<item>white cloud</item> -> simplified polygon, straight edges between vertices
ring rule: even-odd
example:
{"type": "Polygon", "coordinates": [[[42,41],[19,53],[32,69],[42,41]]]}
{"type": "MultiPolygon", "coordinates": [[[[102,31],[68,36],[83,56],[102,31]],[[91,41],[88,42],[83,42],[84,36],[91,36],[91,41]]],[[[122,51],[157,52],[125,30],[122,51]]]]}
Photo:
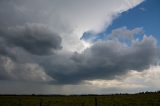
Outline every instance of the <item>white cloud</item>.
{"type": "MultiPolygon", "coordinates": [[[[104,0],[80,0],[82,1],[68,0],[70,1],[65,1],[64,0],[63,5],[61,1],[59,1],[56,10],[55,10],[59,16],[64,18],[60,18],[65,22],[63,24],[66,26],[70,26],[64,30],[68,31],[68,33],[64,33],[64,31],[62,31],[63,45],[65,49],[73,51],[79,51],[85,48],[85,43],[82,43],[82,41],[80,41],[80,39],[84,32],[88,31],[92,31],[96,33],[97,33],[103,30],[109,26],[112,22],[114,18],[115,18],[121,13],[128,10],[128,9],[132,8],[142,2],[142,0],[136,0],[132,1],[128,0],[104,0]],[[66,25],[64,24],[68,24],[69,22],[69,25],[66,25]]],[[[50,20],[53,26],[55,20],[50,20]]]]}
{"type": "Polygon", "coordinates": [[[85,48],[87,44],[80,40],[81,37],[84,32],[92,30],[94,32],[100,32],[111,24],[114,18],[115,18],[121,13],[130,9],[144,1],[142,0],[89,0],[26,0],[17,0],[13,1],[9,0],[7,1],[3,1],[0,5],[2,5],[0,9],[1,9],[2,12],[0,13],[2,24],[3,25],[13,26],[16,25],[21,25],[27,23],[37,23],[44,24],[50,27],[53,31],[58,33],[62,36],[63,42],[62,41],[63,49],[71,51],[80,51],[85,48]],[[3,11],[5,11],[5,15],[4,13],[3,11]]]}

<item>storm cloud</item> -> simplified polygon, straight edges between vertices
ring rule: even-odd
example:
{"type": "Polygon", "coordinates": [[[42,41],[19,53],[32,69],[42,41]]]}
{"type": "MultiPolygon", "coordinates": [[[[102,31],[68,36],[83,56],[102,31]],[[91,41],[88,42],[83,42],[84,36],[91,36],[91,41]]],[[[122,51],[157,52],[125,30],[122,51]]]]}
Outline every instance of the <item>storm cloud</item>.
{"type": "MultiPolygon", "coordinates": [[[[124,36],[120,37],[116,39],[110,39],[113,34],[110,34],[107,39],[102,41],[97,41],[94,45],[89,48],[88,48],[81,53],[77,53],[77,52],[73,53],[71,57],[69,59],[65,59],[65,58],[58,63],[54,63],[53,68],[55,65],[56,69],[56,70],[52,68],[52,71],[49,71],[49,75],[53,76],[57,81],[59,83],[77,83],[81,82],[85,80],[104,79],[113,79],[117,77],[115,76],[123,75],[129,71],[131,70],[142,71],[149,68],[150,66],[155,64],[156,63],[157,55],[157,49],[156,40],[154,37],[150,36],[144,36],[142,40],[136,40],[133,35],[133,39],[130,40],[131,44],[129,44],[126,42],[121,41],[121,38],[124,38],[124,36]],[[57,70],[62,70],[60,71],[56,71],[57,70]]],[[[126,29],[126,33],[122,29],[122,33],[117,33],[118,35],[125,34],[130,34],[132,33],[127,33],[130,29],[126,29]]],[[[136,32],[132,31],[130,31],[134,34],[136,32]]],[[[139,30],[139,33],[141,33],[141,30],[139,30]]],[[[112,32],[115,35],[114,31],[112,32]]]]}
{"type": "MultiPolygon", "coordinates": [[[[0,0],[0,73],[0,81],[1,85],[6,84],[2,88],[5,90],[8,86],[7,92],[11,91],[10,90],[7,83],[16,82],[9,86],[15,85],[16,87],[13,87],[13,92],[20,92],[16,89],[21,85],[23,86],[23,82],[27,82],[27,87],[31,89],[26,93],[31,92],[33,88],[29,87],[28,84],[34,85],[35,89],[39,89],[33,84],[41,82],[40,87],[43,88],[43,84],[49,84],[58,86],[57,90],[55,92],[59,90],[59,86],[71,85],[73,89],[77,85],[77,92],[81,85],[85,87],[86,82],[91,82],[95,80],[116,80],[120,77],[125,75],[127,76],[129,72],[133,71],[139,73],[143,73],[143,71],[160,64],[160,50],[155,37],[151,35],[145,35],[145,30],[141,27],[130,29],[127,27],[121,27],[116,29],[112,29],[111,33],[104,35],[102,39],[97,39],[103,30],[107,29],[114,19],[118,17],[122,13],[134,7],[143,2],[143,0],[136,0],[132,1],[128,0],[99,0],[101,1],[93,0],[28,0],[0,0]],[[95,36],[94,40],[88,41],[82,38],[84,32],[92,32],[95,36]]],[[[64,92],[68,88],[69,93],[70,87],[62,87],[64,92]]],[[[48,92],[48,86],[44,89],[48,92]]],[[[26,86],[22,87],[22,88],[26,90],[26,86]]],[[[86,89],[90,89],[91,85],[86,89]]],[[[38,93],[43,91],[40,89],[38,93]]],[[[94,36],[89,36],[89,39],[94,36]]],[[[50,90],[52,89],[55,87],[51,87],[50,90]]]]}
{"type": "Polygon", "coordinates": [[[0,31],[0,37],[3,43],[5,42],[5,46],[6,45],[9,47],[22,47],[20,48],[24,49],[32,54],[39,54],[37,55],[47,54],[51,53],[52,50],[60,49],[61,47],[61,40],[60,36],[52,32],[45,27],[44,26],[32,25],[26,25],[26,26],[10,28],[3,30],[2,28],[0,31]]]}
{"type": "Polygon", "coordinates": [[[113,30],[111,34],[107,35],[106,39],[94,42],[92,46],[87,48],[81,52],[69,52],[61,50],[62,49],[61,42],[62,38],[47,27],[43,25],[35,24],[27,24],[23,26],[11,27],[0,30],[0,39],[1,49],[0,56],[1,68],[0,75],[1,79],[20,80],[44,81],[49,82],[56,84],[75,84],[80,83],[86,80],[103,79],[114,79],[118,76],[125,74],[131,70],[142,71],[149,68],[150,66],[155,64],[158,56],[158,48],[156,43],[156,39],[152,36],[143,35],[143,28],[128,29],[124,27],[113,30]],[[143,36],[142,39],[138,39],[137,36],[143,36]]]}
{"type": "Polygon", "coordinates": [[[0,79],[20,80],[24,80],[43,81],[47,81],[52,79],[52,78],[48,76],[43,68],[33,59],[31,59],[37,56],[48,55],[52,55],[56,54],[54,52],[59,50],[62,48],[61,43],[61,37],[57,34],[53,32],[46,27],[42,25],[37,25],[33,24],[35,25],[29,25],[13,27],[10,27],[6,29],[0,29],[0,64],[1,62],[0,69],[0,79]]]}

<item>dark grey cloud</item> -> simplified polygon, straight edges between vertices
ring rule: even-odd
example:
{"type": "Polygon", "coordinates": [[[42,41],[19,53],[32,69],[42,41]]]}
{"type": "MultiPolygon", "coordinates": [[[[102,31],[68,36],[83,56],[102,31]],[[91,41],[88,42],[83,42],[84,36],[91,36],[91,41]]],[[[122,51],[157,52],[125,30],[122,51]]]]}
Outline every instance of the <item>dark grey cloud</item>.
{"type": "Polygon", "coordinates": [[[45,69],[41,66],[38,63],[34,58],[49,55],[54,55],[56,51],[61,49],[62,48],[61,43],[61,37],[51,29],[55,29],[53,28],[49,28],[48,25],[44,24],[48,19],[48,14],[44,8],[48,8],[44,2],[42,3],[37,4],[37,1],[39,2],[39,0],[27,0],[28,1],[20,0],[0,0],[0,33],[0,79],[5,80],[3,79],[14,80],[19,80],[44,81],[53,80],[45,73],[45,69]]]}
{"type": "MultiPolygon", "coordinates": [[[[56,50],[61,48],[61,38],[58,34],[54,33],[45,27],[44,26],[32,25],[26,25],[26,26],[10,28],[4,29],[6,30],[0,29],[0,35],[2,46],[8,46],[10,48],[19,47],[26,50],[26,51],[31,53],[32,54],[39,55],[43,55],[52,53],[52,51],[56,50]]],[[[5,49],[1,52],[6,52],[7,47],[1,47],[5,49]]]]}
{"type": "Polygon", "coordinates": [[[31,24],[33,25],[28,24],[28,25],[12,27],[4,28],[0,29],[0,79],[15,80],[22,80],[41,81],[46,81],[53,80],[51,77],[46,74],[45,69],[38,64],[34,59],[35,57],[39,57],[47,55],[54,55],[56,50],[57,51],[62,48],[61,45],[61,37],[57,34],[48,29],[50,28],[37,24],[31,24]]]}
{"type": "MultiPolygon", "coordinates": [[[[73,84],[82,82],[84,80],[105,79],[113,79],[117,77],[115,76],[123,75],[129,71],[131,70],[142,71],[149,68],[150,66],[155,64],[157,61],[156,62],[157,56],[157,51],[158,49],[156,44],[156,40],[154,37],[150,36],[144,36],[142,40],[138,40],[133,36],[132,40],[127,38],[131,44],[126,43],[128,42],[121,41],[121,37],[120,36],[115,39],[111,39],[112,34],[110,35],[109,35],[107,39],[103,41],[99,41],[94,44],[89,48],[85,50],[81,53],[72,53],[68,55],[60,55],[47,60],[49,61],[41,64],[43,66],[44,66],[47,71],[47,73],[55,79],[55,83],[62,84],[71,83],[73,84]]],[[[117,34],[121,35],[121,32],[123,32],[122,36],[123,38],[129,34],[128,37],[132,32],[135,36],[139,31],[140,34],[143,30],[134,31],[138,29],[135,29],[128,33],[129,29],[126,29],[126,33],[124,37],[124,30],[120,31],[117,34]]],[[[114,30],[113,33],[115,34],[114,30]]]]}

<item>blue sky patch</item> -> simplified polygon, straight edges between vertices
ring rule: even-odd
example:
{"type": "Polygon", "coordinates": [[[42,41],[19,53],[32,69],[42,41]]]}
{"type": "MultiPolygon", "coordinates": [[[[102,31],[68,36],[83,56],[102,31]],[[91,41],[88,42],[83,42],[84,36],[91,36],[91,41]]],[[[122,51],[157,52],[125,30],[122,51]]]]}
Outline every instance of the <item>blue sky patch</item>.
{"type": "MultiPolygon", "coordinates": [[[[145,34],[154,36],[158,41],[159,41],[160,39],[160,22],[159,24],[160,16],[160,0],[146,0],[146,1],[142,3],[136,7],[127,11],[122,13],[119,17],[115,19],[111,25],[104,31],[95,35],[93,33],[89,32],[85,32],[82,37],[81,39],[83,39],[87,41],[94,41],[99,39],[103,39],[112,32],[112,30],[122,27],[126,26],[129,29],[133,29],[138,27],[142,27],[145,33],[145,34]]],[[[139,36],[139,39],[141,39],[141,36],[139,36]]],[[[160,43],[158,42],[158,45],[160,45],[160,43]]]]}

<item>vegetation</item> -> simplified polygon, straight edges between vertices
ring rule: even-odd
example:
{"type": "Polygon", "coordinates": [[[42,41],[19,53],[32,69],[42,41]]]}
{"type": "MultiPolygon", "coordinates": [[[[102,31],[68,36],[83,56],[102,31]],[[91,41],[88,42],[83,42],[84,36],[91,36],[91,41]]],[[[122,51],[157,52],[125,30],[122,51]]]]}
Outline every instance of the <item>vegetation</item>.
{"type": "Polygon", "coordinates": [[[123,94],[105,95],[72,95],[68,96],[60,95],[23,95],[19,96],[13,95],[1,95],[0,98],[0,106],[160,106],[160,92],[140,92],[142,93],[134,94],[123,94]]]}

